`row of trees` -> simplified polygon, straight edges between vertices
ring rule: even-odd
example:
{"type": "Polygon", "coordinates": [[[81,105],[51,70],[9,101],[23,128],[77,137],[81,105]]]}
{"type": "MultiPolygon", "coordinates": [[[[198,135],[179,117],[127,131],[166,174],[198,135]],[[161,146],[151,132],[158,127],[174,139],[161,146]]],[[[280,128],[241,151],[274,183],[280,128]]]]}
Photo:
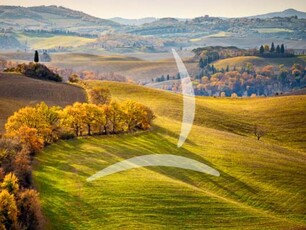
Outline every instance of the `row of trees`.
{"type": "Polygon", "coordinates": [[[110,98],[105,96],[101,88],[92,90],[89,95],[90,99],[93,103],[77,103],[67,106],[63,110],[59,107],[49,107],[43,102],[33,107],[26,107],[21,109],[9,118],[5,126],[6,130],[6,136],[11,137],[19,137],[19,141],[28,149],[30,149],[33,154],[39,152],[45,144],[50,144],[59,139],[71,138],[75,136],[92,135],[99,135],[116,134],[124,132],[132,132],[138,130],[145,130],[150,128],[154,115],[152,111],[147,107],[139,103],[132,101],[127,101],[120,103],[114,101],[110,102],[110,98]]]}
{"type": "Polygon", "coordinates": [[[301,65],[295,64],[290,68],[286,68],[283,64],[276,68],[270,65],[259,68],[256,69],[251,63],[247,63],[240,71],[236,70],[221,71],[211,75],[203,76],[196,85],[195,92],[199,95],[220,95],[223,91],[227,97],[235,93],[239,96],[250,96],[254,94],[259,96],[262,95],[269,96],[288,91],[295,88],[301,88],[306,86],[306,69],[301,65]]]}
{"type": "Polygon", "coordinates": [[[272,43],[270,48],[269,45],[261,45],[260,50],[259,48],[259,53],[262,54],[266,53],[270,53],[285,54],[285,48],[284,44],[278,45],[277,44],[276,48],[273,42],[272,43]]]}
{"type": "MultiPolygon", "coordinates": [[[[272,65],[268,65],[261,68],[257,68],[251,63],[247,63],[240,68],[227,66],[225,69],[216,69],[213,65],[209,65],[197,76],[193,79],[195,94],[205,96],[228,96],[226,97],[235,96],[259,96],[263,95],[267,96],[271,96],[295,89],[306,87],[306,67],[299,64],[295,64],[291,67],[286,67],[281,64],[278,68],[272,65]]],[[[164,84],[161,88],[168,90],[175,91],[173,92],[181,91],[180,81],[176,81],[171,84],[164,84]]]]}

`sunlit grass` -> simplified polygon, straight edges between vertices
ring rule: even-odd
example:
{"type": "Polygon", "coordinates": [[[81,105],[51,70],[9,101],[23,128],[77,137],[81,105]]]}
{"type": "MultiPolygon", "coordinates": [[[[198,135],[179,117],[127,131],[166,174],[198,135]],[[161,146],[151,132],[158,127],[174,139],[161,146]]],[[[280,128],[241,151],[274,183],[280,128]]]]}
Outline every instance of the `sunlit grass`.
{"type": "Polygon", "coordinates": [[[138,133],[86,138],[59,142],[50,146],[36,158],[34,176],[36,185],[41,194],[43,208],[50,228],[61,229],[173,229],[181,228],[204,229],[210,228],[247,229],[270,229],[295,228],[299,226],[306,226],[304,215],[305,191],[305,131],[305,116],[306,103],[305,96],[249,99],[235,99],[198,97],[195,124],[185,145],[179,150],[176,146],[180,129],[180,122],[182,114],[182,97],[179,95],[128,84],[105,82],[101,83],[93,82],[89,84],[101,84],[110,89],[114,99],[119,100],[132,99],[150,106],[155,112],[157,116],[152,130],[138,133]],[[197,160],[215,168],[222,174],[219,178],[195,172],[179,169],[163,167],[151,167],[135,169],[109,176],[89,183],[86,178],[106,167],[122,160],[146,154],[175,154],[197,160]],[[267,136],[258,142],[252,133],[252,128],[255,121],[267,128],[267,136]]]}

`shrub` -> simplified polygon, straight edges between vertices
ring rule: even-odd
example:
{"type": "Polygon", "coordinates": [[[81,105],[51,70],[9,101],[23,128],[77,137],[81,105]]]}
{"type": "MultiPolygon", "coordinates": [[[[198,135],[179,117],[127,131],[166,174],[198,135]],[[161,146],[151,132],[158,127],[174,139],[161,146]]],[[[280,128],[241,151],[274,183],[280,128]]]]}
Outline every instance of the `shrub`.
{"type": "Polygon", "coordinates": [[[238,98],[238,95],[236,93],[232,93],[231,96],[231,98],[238,98]]]}
{"type": "Polygon", "coordinates": [[[70,81],[68,82],[74,83],[78,83],[80,81],[80,77],[76,74],[71,74],[73,75],[70,75],[68,79],[70,81]]]}
{"type": "Polygon", "coordinates": [[[18,64],[16,67],[8,68],[4,71],[7,72],[18,72],[23,74],[28,77],[33,78],[44,80],[48,80],[58,82],[62,82],[62,78],[57,74],[50,70],[49,68],[42,64],[32,62],[28,64],[22,63],[24,64],[18,64]]]}

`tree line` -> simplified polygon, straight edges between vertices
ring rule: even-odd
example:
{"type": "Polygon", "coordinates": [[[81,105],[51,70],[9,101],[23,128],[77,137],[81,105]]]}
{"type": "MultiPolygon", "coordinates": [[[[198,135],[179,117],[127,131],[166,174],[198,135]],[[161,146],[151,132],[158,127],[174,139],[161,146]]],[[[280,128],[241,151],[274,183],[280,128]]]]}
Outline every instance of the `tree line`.
{"type": "Polygon", "coordinates": [[[266,45],[261,45],[258,51],[260,53],[257,55],[264,57],[270,58],[277,57],[291,57],[296,56],[291,52],[287,51],[284,44],[279,45],[279,43],[276,47],[273,41],[271,45],[272,46],[266,45]]]}

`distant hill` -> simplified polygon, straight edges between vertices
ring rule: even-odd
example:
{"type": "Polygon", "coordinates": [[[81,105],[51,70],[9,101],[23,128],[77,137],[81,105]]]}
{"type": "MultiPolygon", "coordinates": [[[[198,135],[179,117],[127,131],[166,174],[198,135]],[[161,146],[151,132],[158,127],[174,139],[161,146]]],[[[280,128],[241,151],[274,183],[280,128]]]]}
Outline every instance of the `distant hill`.
{"type": "Polygon", "coordinates": [[[299,18],[306,18],[306,12],[299,11],[294,9],[288,9],[281,12],[275,12],[259,15],[249,17],[252,18],[262,18],[262,19],[266,18],[283,17],[288,17],[297,16],[299,18]]]}
{"type": "MultiPolygon", "coordinates": [[[[116,18],[112,18],[108,19],[110,20],[123,25],[131,25],[138,26],[150,23],[153,23],[157,21],[162,20],[162,18],[148,17],[136,19],[129,19],[118,17],[114,17],[116,18]]],[[[178,21],[184,21],[189,20],[191,19],[183,18],[174,18],[178,21]]]]}
{"type": "Polygon", "coordinates": [[[0,6],[0,23],[2,28],[8,28],[10,27],[22,29],[41,29],[50,30],[54,29],[61,30],[59,29],[85,33],[89,32],[90,27],[90,32],[94,31],[99,32],[119,27],[121,26],[118,23],[108,20],[97,18],[81,12],[62,7],[52,6],[23,7],[17,6],[0,6]]]}
{"type": "Polygon", "coordinates": [[[153,17],[149,17],[137,19],[129,19],[118,17],[114,17],[116,18],[112,18],[108,19],[110,20],[123,25],[142,25],[148,23],[154,22],[154,21],[158,20],[157,18],[153,17]]]}

